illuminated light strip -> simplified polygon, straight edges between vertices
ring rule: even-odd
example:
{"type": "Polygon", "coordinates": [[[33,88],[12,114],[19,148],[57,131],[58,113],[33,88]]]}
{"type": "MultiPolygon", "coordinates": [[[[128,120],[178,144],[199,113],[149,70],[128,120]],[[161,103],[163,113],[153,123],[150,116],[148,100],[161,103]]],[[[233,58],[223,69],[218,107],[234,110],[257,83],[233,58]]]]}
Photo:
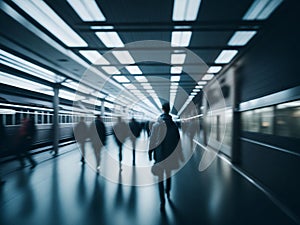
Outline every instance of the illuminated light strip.
{"type": "Polygon", "coordinates": [[[60,40],[69,47],[87,47],[88,45],[81,37],[54,12],[44,1],[36,0],[27,1],[21,0],[11,0],[18,6],[26,13],[40,24],[46,29],[60,40]]]}
{"type": "Polygon", "coordinates": [[[78,52],[82,55],[93,64],[97,65],[101,65],[101,64],[105,65],[109,65],[110,64],[98,51],[94,50],[81,50],[78,52]]]}
{"type": "Polygon", "coordinates": [[[0,83],[19,88],[31,91],[38,93],[44,94],[52,96],[54,95],[53,89],[51,87],[32,81],[13,75],[3,72],[0,71],[0,83]]]}
{"type": "Polygon", "coordinates": [[[228,63],[235,57],[238,52],[237,50],[223,50],[220,54],[215,61],[215,63],[228,63]]]}
{"type": "Polygon", "coordinates": [[[43,68],[30,62],[23,59],[0,49],[0,63],[2,64],[18,70],[34,76],[48,81],[53,83],[54,82],[63,80],[62,76],[57,75],[51,71],[43,68]]]}
{"type": "Polygon", "coordinates": [[[67,0],[67,1],[78,15],[84,22],[99,21],[106,21],[106,19],[95,1],[95,0],[84,1],[78,0],[67,0]]]}
{"type": "Polygon", "coordinates": [[[185,121],[197,118],[203,117],[203,114],[200,114],[198,115],[186,118],[180,119],[181,121],[185,121]]]}
{"type": "Polygon", "coordinates": [[[243,18],[243,20],[263,20],[268,18],[272,13],[283,1],[284,0],[255,0],[249,9],[246,13],[243,18]]]}
{"type": "Polygon", "coordinates": [[[190,31],[173,31],[172,33],[171,42],[171,46],[174,47],[185,47],[189,46],[190,41],[192,34],[192,32],[190,31]]]}
{"type": "Polygon", "coordinates": [[[121,64],[135,64],[135,61],[134,60],[128,51],[112,51],[112,53],[121,64]]]}
{"type": "Polygon", "coordinates": [[[255,35],[258,32],[256,31],[236,31],[229,41],[228,44],[230,46],[243,46],[247,44],[255,35]]]}
{"type": "Polygon", "coordinates": [[[195,21],[197,18],[201,2],[201,0],[175,0],[174,3],[172,20],[175,21],[195,21]]]}
{"type": "Polygon", "coordinates": [[[37,107],[29,106],[25,105],[27,106],[13,104],[1,103],[0,102],[0,106],[10,107],[17,108],[33,109],[37,110],[52,111],[53,111],[53,109],[45,108],[37,107]]]}
{"type": "Polygon", "coordinates": [[[105,46],[109,48],[120,47],[124,47],[124,44],[120,38],[117,32],[111,31],[107,31],[105,32],[95,32],[95,33],[97,36],[102,42],[105,46]]]}

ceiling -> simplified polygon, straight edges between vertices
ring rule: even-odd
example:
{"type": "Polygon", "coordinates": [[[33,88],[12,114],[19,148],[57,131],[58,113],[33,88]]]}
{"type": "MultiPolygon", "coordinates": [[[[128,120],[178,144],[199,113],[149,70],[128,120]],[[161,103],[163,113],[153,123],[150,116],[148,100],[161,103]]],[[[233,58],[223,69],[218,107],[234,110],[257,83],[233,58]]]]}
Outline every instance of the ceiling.
{"type": "MultiPolygon", "coordinates": [[[[257,36],[266,19],[245,19],[247,12],[259,1],[247,0],[202,0],[195,20],[185,21],[172,21],[174,0],[153,0],[149,1],[133,0],[96,0],[97,5],[105,17],[105,21],[90,21],[84,22],[67,1],[55,0],[45,0],[46,5],[86,42],[87,46],[69,46],[54,34],[48,28],[41,25],[41,18],[34,18],[34,9],[28,9],[30,1],[24,1],[27,7],[22,7],[19,0],[5,0],[0,2],[0,41],[1,49],[14,55],[54,72],[60,76],[69,79],[63,81],[80,81],[91,88],[118,98],[124,105],[133,98],[142,99],[143,104],[146,97],[158,113],[159,103],[155,99],[170,101],[170,91],[172,82],[179,85],[173,95],[173,113],[182,112],[184,106],[197,84],[203,78],[210,66],[222,66],[222,70],[210,74],[217,75],[241,55],[250,42],[255,43],[255,37],[246,44],[233,46],[228,44],[236,31],[255,31],[257,36]],[[116,31],[124,45],[116,50],[128,50],[142,74],[130,73],[126,68],[127,64],[122,63],[112,54],[117,48],[108,47],[98,38],[95,32],[111,32],[116,31]],[[79,52],[85,50],[95,50],[104,56],[111,66],[116,66],[118,75],[125,75],[128,79],[143,95],[142,97],[126,88],[114,79],[103,68],[104,64],[94,65],[79,52]],[[171,43],[172,31],[193,32],[187,47],[174,47],[171,43]],[[182,72],[178,74],[171,74],[171,55],[177,53],[186,54],[184,63],[173,64],[173,66],[182,66],[182,72]],[[235,50],[239,52],[227,63],[215,63],[222,50],[235,50]],[[171,82],[170,77],[180,75],[180,81],[171,82]],[[146,76],[147,82],[138,81],[137,76],[146,76]],[[145,83],[150,85],[153,91],[147,91],[145,83]],[[102,26],[93,30],[91,26],[102,26]],[[111,25],[113,29],[107,30],[111,25]]],[[[43,79],[28,75],[28,79],[47,84],[43,79]]],[[[269,0],[270,4],[280,4],[283,0],[269,0]]],[[[62,87],[69,91],[75,91],[68,87],[62,87]]],[[[13,70],[9,73],[19,74],[13,70]]]]}

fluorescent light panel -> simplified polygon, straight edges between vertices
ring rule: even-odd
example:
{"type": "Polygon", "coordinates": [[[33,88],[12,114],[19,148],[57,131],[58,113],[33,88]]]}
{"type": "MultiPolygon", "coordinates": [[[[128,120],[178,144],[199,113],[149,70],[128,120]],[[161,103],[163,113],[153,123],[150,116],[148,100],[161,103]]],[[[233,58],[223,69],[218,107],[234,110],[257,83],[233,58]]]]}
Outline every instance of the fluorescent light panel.
{"type": "Polygon", "coordinates": [[[112,51],[112,53],[117,59],[121,64],[135,64],[135,61],[134,60],[128,51],[112,51]]]}
{"type": "Polygon", "coordinates": [[[182,66],[172,66],[171,69],[171,74],[181,74],[182,70],[182,66]]]}
{"type": "Polygon", "coordinates": [[[129,83],[130,82],[128,78],[125,77],[127,76],[113,76],[114,79],[120,83],[129,83]]]}
{"type": "Polygon", "coordinates": [[[133,90],[137,90],[137,88],[132,84],[130,84],[124,83],[123,86],[128,89],[133,90]]]}
{"type": "Polygon", "coordinates": [[[112,26],[90,26],[90,29],[95,30],[102,30],[100,29],[105,30],[112,30],[115,28],[112,26]]]}
{"type": "Polygon", "coordinates": [[[12,1],[17,5],[26,13],[35,20],[56,37],[66,45],[69,47],[87,47],[88,45],[79,35],[54,12],[44,1],[37,1],[39,0],[32,1],[16,0],[12,1]]]}
{"type": "Polygon", "coordinates": [[[135,79],[139,82],[148,82],[147,78],[144,76],[135,76],[135,79]]]}
{"type": "Polygon", "coordinates": [[[139,68],[138,66],[127,66],[125,67],[129,72],[131,74],[142,74],[142,72],[139,68]]]}
{"type": "Polygon", "coordinates": [[[235,57],[238,52],[237,50],[223,50],[220,54],[215,61],[215,63],[228,63],[235,57]]]}
{"type": "Polygon", "coordinates": [[[169,79],[173,82],[179,82],[181,77],[179,76],[171,76],[171,79],[169,79]]]}
{"type": "Polygon", "coordinates": [[[190,26],[174,26],[174,29],[177,30],[183,29],[187,30],[193,28],[190,26]]]}
{"type": "Polygon", "coordinates": [[[53,90],[51,87],[26,79],[0,71],[0,83],[15,87],[31,91],[48,95],[52,96],[54,95],[53,90]]]}
{"type": "Polygon", "coordinates": [[[112,75],[113,74],[120,74],[122,73],[118,70],[119,69],[114,66],[102,66],[101,68],[107,73],[112,75]]]}
{"type": "Polygon", "coordinates": [[[84,22],[99,21],[106,21],[106,19],[95,1],[95,0],[82,1],[80,0],[67,0],[67,1],[75,11],[78,15],[84,22]]]}
{"type": "Polygon", "coordinates": [[[97,36],[102,42],[105,46],[109,48],[120,47],[124,47],[124,45],[117,32],[111,31],[108,31],[104,32],[95,32],[95,33],[97,36]]]}
{"type": "Polygon", "coordinates": [[[207,74],[203,76],[202,79],[203,80],[210,80],[215,76],[211,74],[207,74]]]}
{"type": "Polygon", "coordinates": [[[173,31],[172,33],[171,42],[171,46],[174,47],[185,47],[189,46],[190,41],[192,34],[192,32],[190,31],[173,31]]]}
{"type": "Polygon", "coordinates": [[[186,56],[186,54],[171,54],[171,64],[183,64],[185,60],[186,56]]]}
{"type": "Polygon", "coordinates": [[[249,9],[246,13],[243,18],[243,20],[263,20],[268,18],[272,13],[283,1],[284,0],[255,0],[249,9]]]}
{"type": "Polygon", "coordinates": [[[223,68],[220,66],[213,66],[209,67],[209,68],[207,72],[208,73],[217,73],[223,68]]]}
{"type": "Polygon", "coordinates": [[[98,51],[94,50],[81,50],[78,52],[82,55],[93,64],[98,65],[108,65],[110,64],[98,51]]]}
{"type": "Polygon", "coordinates": [[[243,46],[247,44],[254,36],[257,32],[258,31],[238,31],[234,33],[234,34],[231,38],[228,43],[229,46],[243,46]]]}
{"type": "Polygon", "coordinates": [[[176,0],[174,1],[173,14],[173,18],[172,16],[173,21],[195,21],[197,18],[201,2],[201,0],[176,0]]]}
{"type": "Polygon", "coordinates": [[[57,75],[51,71],[50,71],[32,63],[21,58],[4,51],[0,49],[0,63],[5,65],[23,72],[34,76],[51,82],[58,82],[63,81],[64,77],[57,75]]]}

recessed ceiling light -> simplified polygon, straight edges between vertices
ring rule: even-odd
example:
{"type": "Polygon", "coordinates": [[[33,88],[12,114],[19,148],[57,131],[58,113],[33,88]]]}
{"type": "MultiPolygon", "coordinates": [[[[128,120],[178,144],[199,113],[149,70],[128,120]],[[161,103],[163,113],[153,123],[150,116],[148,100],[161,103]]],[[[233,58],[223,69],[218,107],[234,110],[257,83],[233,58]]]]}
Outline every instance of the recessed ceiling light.
{"type": "Polygon", "coordinates": [[[231,38],[228,43],[229,46],[243,46],[247,44],[254,36],[257,32],[258,31],[238,31],[234,33],[234,34],[231,38]]]}
{"type": "Polygon", "coordinates": [[[179,82],[180,80],[180,76],[176,76],[172,75],[170,80],[173,82],[179,82]]]}
{"type": "Polygon", "coordinates": [[[193,21],[197,19],[198,12],[200,7],[201,0],[176,0],[174,1],[173,14],[173,18],[172,16],[173,21],[193,21]]]}
{"type": "Polygon", "coordinates": [[[69,47],[86,47],[89,45],[63,20],[43,1],[32,1],[16,0],[12,1],[21,9],[52,34],[59,40],[69,47]]]}
{"type": "Polygon", "coordinates": [[[113,74],[120,74],[122,73],[118,70],[119,69],[114,66],[102,66],[101,68],[107,73],[112,75],[113,74]]]}
{"type": "Polygon", "coordinates": [[[237,50],[223,50],[220,54],[215,61],[215,63],[229,63],[235,56],[238,52],[237,50]]]}
{"type": "Polygon", "coordinates": [[[120,83],[129,83],[130,81],[124,76],[114,76],[112,77],[120,83]]]}
{"type": "Polygon", "coordinates": [[[171,46],[174,47],[185,47],[189,46],[190,41],[192,34],[192,32],[190,31],[173,31],[172,33],[171,42],[171,46]]]}
{"type": "Polygon", "coordinates": [[[112,53],[117,59],[120,63],[125,64],[135,64],[135,61],[134,60],[128,51],[112,51],[112,53]]]}
{"type": "Polygon", "coordinates": [[[85,57],[87,59],[93,64],[99,65],[103,64],[101,65],[108,65],[110,64],[98,51],[94,50],[80,50],[79,53],[85,57]]]}
{"type": "Polygon", "coordinates": [[[213,66],[209,67],[209,68],[207,72],[208,73],[218,73],[222,68],[222,66],[213,66]]]}
{"type": "Polygon", "coordinates": [[[203,80],[210,80],[215,76],[211,74],[207,74],[203,76],[202,79],[203,80]]]}
{"type": "Polygon", "coordinates": [[[104,45],[109,48],[120,47],[124,47],[124,45],[117,32],[111,31],[101,32],[101,31],[99,32],[95,32],[95,33],[104,45]]]}
{"type": "Polygon", "coordinates": [[[67,1],[78,15],[84,22],[97,21],[105,21],[106,19],[95,1],[95,0],[84,1],[78,0],[67,0],[67,1]]]}
{"type": "Polygon", "coordinates": [[[171,74],[180,74],[182,71],[182,66],[172,66],[171,69],[170,73],[171,71],[171,74]]]}

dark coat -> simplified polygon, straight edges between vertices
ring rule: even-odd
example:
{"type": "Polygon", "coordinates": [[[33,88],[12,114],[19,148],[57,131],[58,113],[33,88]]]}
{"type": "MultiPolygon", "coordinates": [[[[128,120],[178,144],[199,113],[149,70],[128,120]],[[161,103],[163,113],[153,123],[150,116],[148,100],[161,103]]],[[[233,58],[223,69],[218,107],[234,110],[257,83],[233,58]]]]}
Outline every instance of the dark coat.
{"type": "Polygon", "coordinates": [[[78,142],[80,143],[84,143],[86,140],[88,132],[88,128],[86,124],[84,123],[86,122],[81,121],[75,126],[74,131],[75,137],[78,142]]]}
{"type": "Polygon", "coordinates": [[[132,119],[129,124],[130,132],[131,130],[130,137],[132,139],[134,139],[140,136],[141,130],[141,125],[134,119],[132,119]]]}
{"type": "Polygon", "coordinates": [[[156,163],[160,162],[164,160],[170,156],[174,151],[178,145],[180,140],[180,136],[178,128],[172,119],[171,115],[166,114],[162,114],[159,118],[157,122],[155,123],[154,124],[151,131],[150,142],[149,150],[154,152],[154,159],[156,163]]]}
{"type": "Polygon", "coordinates": [[[127,124],[123,121],[119,121],[121,122],[118,122],[114,125],[113,130],[113,134],[116,141],[119,146],[121,146],[125,141],[125,140],[129,135],[129,128],[127,124]]]}
{"type": "Polygon", "coordinates": [[[104,124],[100,119],[97,119],[91,124],[89,134],[90,132],[90,138],[94,148],[100,148],[105,145],[106,145],[106,137],[107,139],[106,132],[106,128],[104,124]]]}

